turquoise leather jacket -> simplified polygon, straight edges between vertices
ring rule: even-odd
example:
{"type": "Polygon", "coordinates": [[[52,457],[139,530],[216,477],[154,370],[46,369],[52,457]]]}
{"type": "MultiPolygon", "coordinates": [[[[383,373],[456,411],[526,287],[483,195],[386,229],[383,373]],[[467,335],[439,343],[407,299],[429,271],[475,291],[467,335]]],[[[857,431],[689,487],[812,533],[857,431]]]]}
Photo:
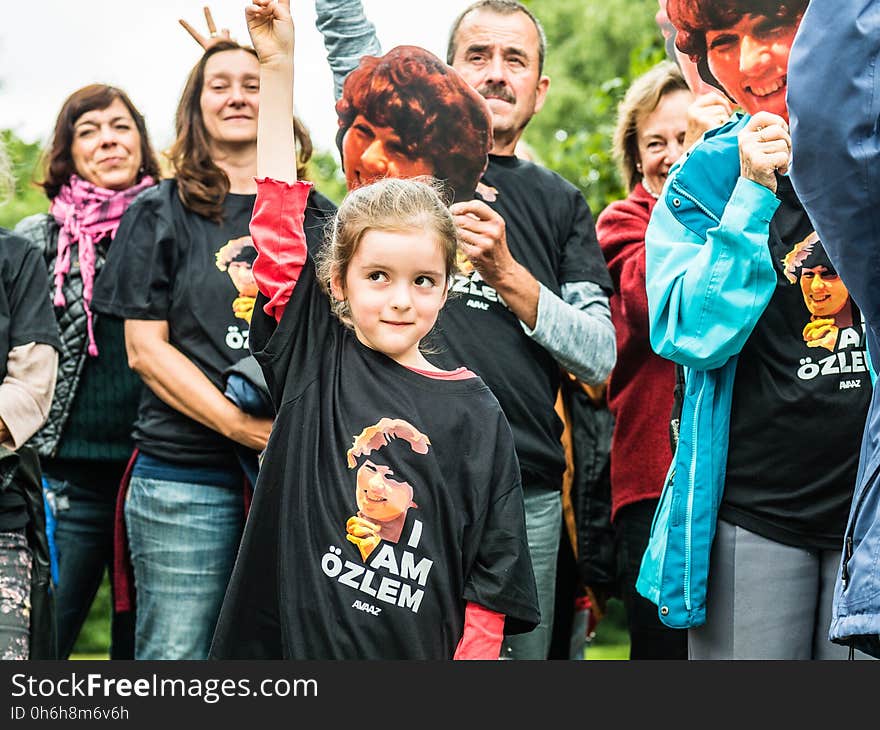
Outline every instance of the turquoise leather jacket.
{"type": "Polygon", "coordinates": [[[706,133],[702,141],[673,166],[646,232],[646,266],[651,345],[658,354],[685,367],[685,384],[678,444],[658,505],[636,587],[641,594],[658,605],[660,620],[670,627],[685,628],[704,624],[709,559],[725,477],[732,396],[737,357],[774,293],[777,278],[768,245],[770,222],[780,202],[770,189],[740,176],[738,134],[750,117],[737,114],[727,125],[706,133]]]}

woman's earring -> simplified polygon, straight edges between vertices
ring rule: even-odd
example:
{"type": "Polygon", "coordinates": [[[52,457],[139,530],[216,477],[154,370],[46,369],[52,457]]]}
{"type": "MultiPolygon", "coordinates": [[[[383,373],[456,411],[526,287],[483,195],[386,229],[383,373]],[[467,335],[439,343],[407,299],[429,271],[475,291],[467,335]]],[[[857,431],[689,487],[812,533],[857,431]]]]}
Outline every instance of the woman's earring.
{"type": "Polygon", "coordinates": [[[640,163],[636,163],[636,169],[640,174],[642,171],[642,164],[640,163]]]}

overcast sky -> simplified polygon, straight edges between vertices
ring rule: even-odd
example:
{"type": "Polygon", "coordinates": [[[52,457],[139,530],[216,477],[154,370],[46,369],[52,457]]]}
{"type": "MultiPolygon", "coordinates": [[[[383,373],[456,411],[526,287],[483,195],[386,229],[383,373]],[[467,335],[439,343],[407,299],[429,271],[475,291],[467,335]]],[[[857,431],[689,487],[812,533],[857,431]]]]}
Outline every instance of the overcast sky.
{"type": "MultiPolygon", "coordinates": [[[[172,141],[174,110],[188,71],[200,56],[200,49],[176,22],[181,16],[200,29],[205,29],[202,11],[204,0],[40,0],[36,3],[2,0],[2,22],[0,26],[0,128],[10,128],[27,141],[47,141],[62,101],[75,89],[97,81],[123,87],[145,116],[155,146],[160,150],[172,141]]],[[[314,25],[313,0],[293,0],[293,13],[297,28],[295,104],[297,113],[309,128],[317,148],[333,149],[336,125],[331,77],[322,40],[314,25]]],[[[401,44],[419,45],[443,57],[447,33],[453,19],[471,0],[363,0],[368,16],[376,26],[384,51],[401,44]]],[[[229,27],[237,41],[249,42],[244,17],[245,0],[214,0],[209,3],[218,28],[229,27]]]]}

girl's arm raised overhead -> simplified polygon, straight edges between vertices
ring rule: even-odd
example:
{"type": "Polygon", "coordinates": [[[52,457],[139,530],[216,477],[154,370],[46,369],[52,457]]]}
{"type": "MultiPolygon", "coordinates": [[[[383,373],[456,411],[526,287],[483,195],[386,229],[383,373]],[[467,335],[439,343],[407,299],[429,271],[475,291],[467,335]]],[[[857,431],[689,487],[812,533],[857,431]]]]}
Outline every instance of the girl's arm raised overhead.
{"type": "Polygon", "coordinates": [[[284,183],[297,184],[296,158],[293,122],[293,65],[294,29],[288,0],[256,0],[246,10],[248,29],[260,61],[260,106],[258,122],[258,158],[257,165],[258,193],[250,228],[258,256],[252,268],[258,288],[269,300],[263,310],[277,321],[280,320],[307,257],[303,225],[303,218],[310,185],[303,183],[291,189],[284,183]]]}
{"type": "Polygon", "coordinates": [[[245,11],[249,34],[260,61],[260,106],[258,122],[258,151],[257,178],[272,178],[280,181],[292,183],[296,181],[296,158],[293,125],[293,76],[294,29],[290,8],[290,0],[255,0],[245,11]]]}

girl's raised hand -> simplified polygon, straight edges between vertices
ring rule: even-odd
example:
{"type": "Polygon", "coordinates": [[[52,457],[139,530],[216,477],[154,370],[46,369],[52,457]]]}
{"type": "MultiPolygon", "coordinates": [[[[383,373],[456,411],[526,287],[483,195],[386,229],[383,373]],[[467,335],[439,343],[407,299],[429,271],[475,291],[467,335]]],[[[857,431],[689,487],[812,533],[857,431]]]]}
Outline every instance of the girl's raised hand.
{"type": "Polygon", "coordinates": [[[245,13],[250,37],[261,63],[266,65],[289,63],[294,51],[294,28],[290,8],[290,0],[253,0],[252,4],[246,8],[245,13]]]}

